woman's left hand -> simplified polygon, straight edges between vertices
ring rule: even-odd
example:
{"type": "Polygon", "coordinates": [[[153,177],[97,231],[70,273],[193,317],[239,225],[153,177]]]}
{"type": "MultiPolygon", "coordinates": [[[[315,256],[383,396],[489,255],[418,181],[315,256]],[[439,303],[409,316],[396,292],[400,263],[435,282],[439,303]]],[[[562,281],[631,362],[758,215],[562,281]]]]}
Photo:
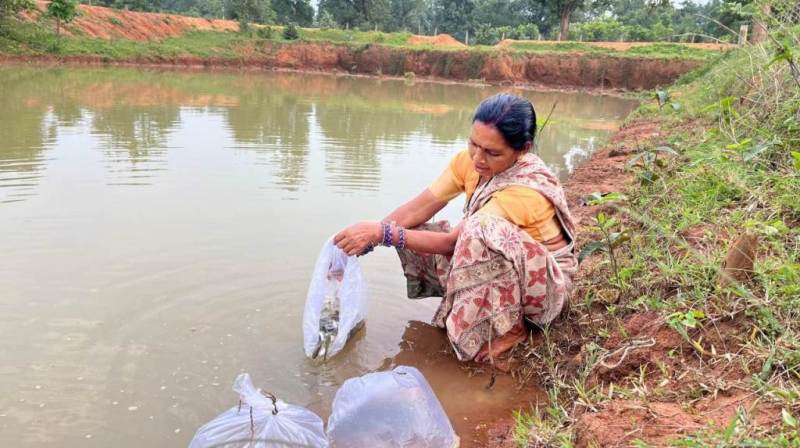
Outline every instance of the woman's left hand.
{"type": "Polygon", "coordinates": [[[377,222],[361,222],[352,225],[344,229],[334,237],[334,243],[348,255],[361,255],[371,245],[379,245],[383,237],[381,224],[377,222]]]}

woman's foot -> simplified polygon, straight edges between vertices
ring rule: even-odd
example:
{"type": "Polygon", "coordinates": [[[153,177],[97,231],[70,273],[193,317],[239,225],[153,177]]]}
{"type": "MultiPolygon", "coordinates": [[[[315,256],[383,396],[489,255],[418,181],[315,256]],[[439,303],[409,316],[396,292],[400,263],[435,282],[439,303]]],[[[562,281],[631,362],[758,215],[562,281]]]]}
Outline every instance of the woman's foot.
{"type": "Polygon", "coordinates": [[[491,341],[491,350],[489,343],[485,344],[474,358],[475,362],[488,362],[493,359],[498,357],[526,339],[526,333],[524,324],[520,323],[516,325],[508,332],[502,336],[491,341]]]}

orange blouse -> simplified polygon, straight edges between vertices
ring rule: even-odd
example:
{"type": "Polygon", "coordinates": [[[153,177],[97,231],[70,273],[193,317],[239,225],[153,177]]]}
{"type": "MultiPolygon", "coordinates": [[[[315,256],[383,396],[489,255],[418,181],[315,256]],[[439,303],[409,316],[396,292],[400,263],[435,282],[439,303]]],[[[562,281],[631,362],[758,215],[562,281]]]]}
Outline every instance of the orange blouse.
{"type": "MultiPolygon", "coordinates": [[[[514,186],[495,192],[490,200],[480,209],[478,213],[487,213],[502,217],[513,223],[525,231],[534,239],[538,241],[547,241],[560,235],[561,229],[553,204],[539,192],[528,187],[514,186]]],[[[432,183],[429,189],[437,199],[448,202],[464,191],[468,202],[477,188],[480,176],[475,169],[467,149],[455,155],[439,178],[432,183]]]]}

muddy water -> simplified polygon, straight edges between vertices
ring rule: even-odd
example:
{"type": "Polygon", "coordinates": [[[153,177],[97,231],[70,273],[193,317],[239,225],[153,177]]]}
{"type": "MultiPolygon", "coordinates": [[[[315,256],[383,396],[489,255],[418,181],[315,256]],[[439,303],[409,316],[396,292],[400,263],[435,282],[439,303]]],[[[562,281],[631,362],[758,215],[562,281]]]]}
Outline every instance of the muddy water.
{"type": "MultiPolygon", "coordinates": [[[[197,427],[237,402],[229,387],[238,372],[249,371],[256,383],[289,402],[305,405],[326,416],[336,387],[349,377],[401,364],[414,364],[426,374],[466,442],[480,417],[506,414],[510,405],[526,406],[542,397],[534,391],[519,392],[503,377],[491,392],[483,389],[487,376],[471,376],[447,355],[441,333],[427,326],[437,300],[405,300],[403,278],[393,252],[380,249],[362,260],[371,306],[366,329],[338,356],[324,365],[305,360],[301,347],[301,317],[309,275],[323,240],[346,225],[360,219],[377,219],[427,186],[466,142],[471,111],[480,100],[500,89],[479,87],[293,74],[176,73],[154,71],[1,67],[0,78],[0,446],[178,446],[187,444],[197,427]]],[[[525,91],[543,115],[558,103],[539,147],[543,158],[563,177],[611,132],[635,104],[615,97],[525,91]]],[[[457,220],[463,200],[456,200],[440,216],[457,220]]]]}

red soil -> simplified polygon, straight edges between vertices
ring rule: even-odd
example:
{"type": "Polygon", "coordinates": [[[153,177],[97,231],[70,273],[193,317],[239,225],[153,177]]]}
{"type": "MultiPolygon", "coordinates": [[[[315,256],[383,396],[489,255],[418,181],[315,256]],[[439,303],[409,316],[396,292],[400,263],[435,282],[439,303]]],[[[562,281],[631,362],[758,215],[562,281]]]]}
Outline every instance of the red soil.
{"type": "MultiPolygon", "coordinates": [[[[238,22],[227,20],[207,19],[168,14],[126,11],[82,4],[78,6],[79,14],[65,30],[65,34],[78,34],[88,37],[104,39],[124,39],[141,41],[156,40],[179,36],[188,31],[196,30],[211,31],[238,31],[238,22]]],[[[47,2],[37,1],[36,10],[21,14],[23,18],[34,21],[47,9],[47,2]]]]}
{"type": "Polygon", "coordinates": [[[432,45],[438,47],[453,47],[464,48],[467,46],[460,42],[448,34],[439,34],[435,36],[427,36],[415,35],[410,37],[407,41],[408,44],[415,45],[432,45]]]}

